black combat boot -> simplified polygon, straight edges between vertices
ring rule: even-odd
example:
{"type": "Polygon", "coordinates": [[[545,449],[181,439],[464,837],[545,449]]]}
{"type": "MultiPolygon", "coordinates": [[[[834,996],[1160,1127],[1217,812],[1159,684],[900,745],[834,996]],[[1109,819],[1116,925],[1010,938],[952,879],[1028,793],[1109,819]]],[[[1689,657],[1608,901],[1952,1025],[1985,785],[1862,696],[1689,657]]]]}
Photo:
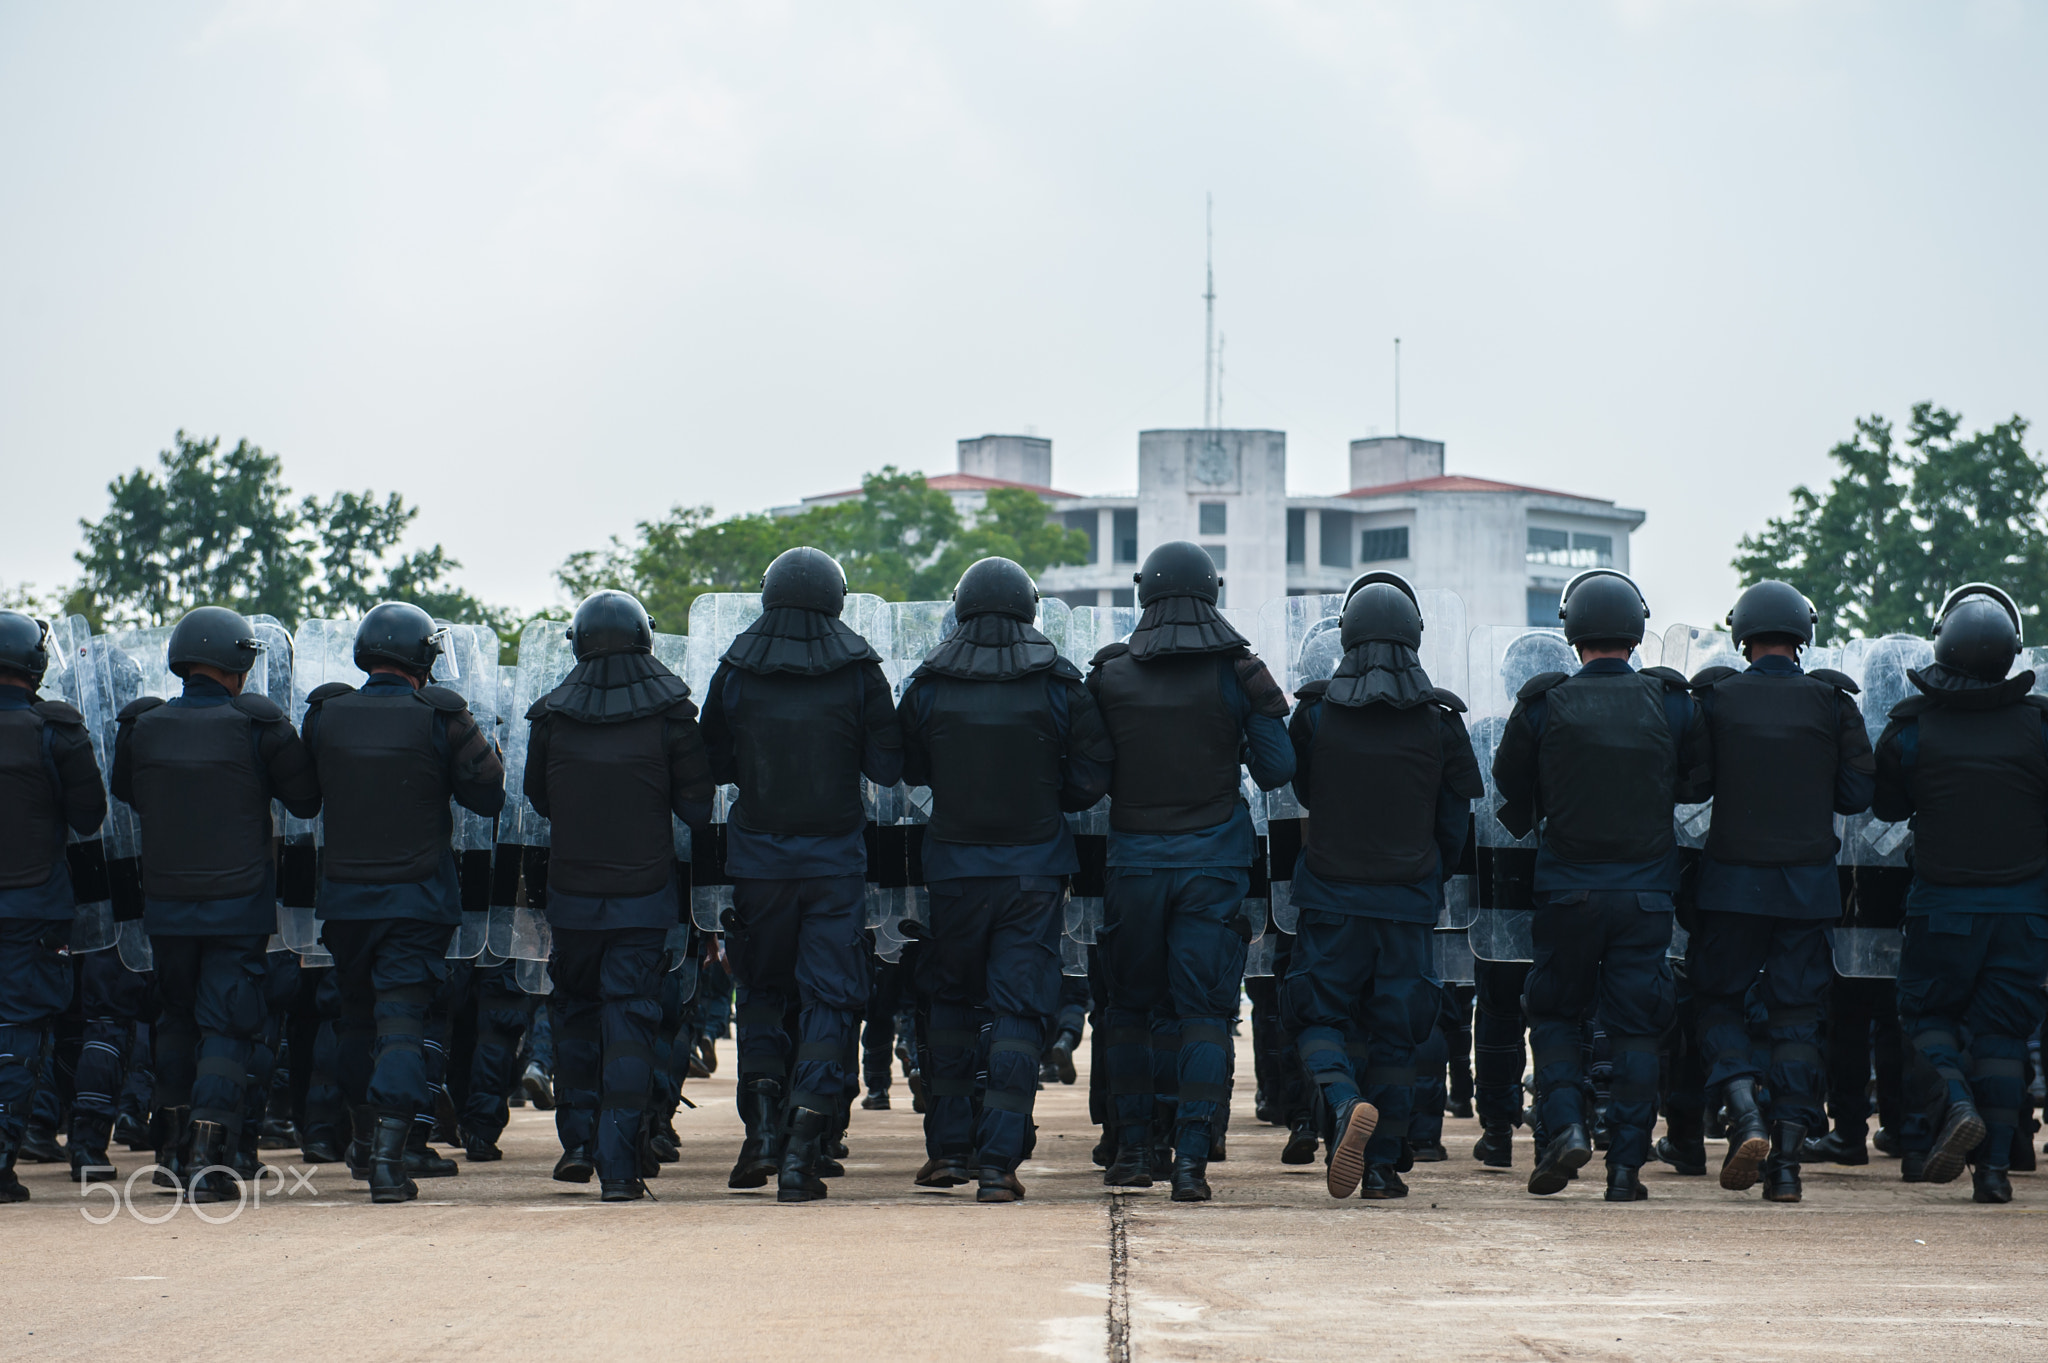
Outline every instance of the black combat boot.
{"type": "Polygon", "coordinates": [[[1024,1188],[1014,1172],[991,1166],[983,1165],[978,1170],[977,1202],[986,1203],[1007,1203],[1021,1200],[1024,1196],[1024,1188]]]}
{"type": "Polygon", "coordinates": [[[1649,1193],[1640,1180],[1640,1170],[1635,1167],[1611,1163],[1608,1167],[1608,1177],[1604,1200],[1610,1202],[1632,1202],[1648,1200],[1649,1193]]]}
{"type": "Polygon", "coordinates": [[[1927,1153],[1918,1151],[1902,1151],[1899,1156],[1901,1165],[1900,1177],[1903,1182],[1912,1183],[1923,1183],[1928,1181],[1926,1175],[1927,1153]]]}
{"type": "Polygon", "coordinates": [[[309,1122],[300,1144],[302,1159],[309,1165],[330,1165],[343,1163],[345,1158],[344,1148],[334,1127],[330,1125],[314,1125],[309,1122]]]}
{"type": "Polygon", "coordinates": [[[596,1172],[589,1147],[585,1142],[564,1148],[550,1177],[557,1181],[580,1184],[588,1184],[596,1172]]]}
{"type": "Polygon", "coordinates": [[[871,1086],[861,1101],[862,1110],[890,1110],[890,1100],[886,1084],[879,1086],[871,1086]]]}
{"type": "Polygon", "coordinates": [[[2013,1194],[2008,1169],[2003,1167],[1980,1165],[1972,1169],[1973,1183],[1973,1201],[1982,1204],[2005,1204],[2011,1202],[2013,1194]]]}
{"type": "Polygon", "coordinates": [[[1561,1191],[1590,1160],[1593,1151],[1583,1124],[1569,1124],[1542,1148],[1527,1185],[1530,1194],[1551,1195],[1561,1191]]]}
{"type": "Polygon", "coordinates": [[[915,1186],[931,1188],[948,1188],[977,1181],[971,1152],[962,1150],[945,1152],[927,1159],[914,1176],[915,1186]]]}
{"type": "Polygon", "coordinates": [[[259,1153],[260,1122],[245,1119],[229,1161],[238,1179],[247,1182],[259,1181],[267,1168],[259,1153]]]}
{"type": "Polygon", "coordinates": [[[1685,1176],[1705,1176],[1707,1160],[1705,1148],[1704,1113],[1697,1110],[1673,1110],[1665,1113],[1666,1135],[1656,1141],[1654,1149],[1659,1160],[1671,1166],[1675,1173],[1685,1176]]]}
{"type": "Polygon", "coordinates": [[[433,1124],[431,1119],[423,1120],[415,1117],[405,1147],[405,1163],[408,1174],[415,1178],[453,1177],[459,1174],[459,1166],[453,1161],[432,1150],[428,1144],[428,1137],[433,1124]]]}
{"type": "Polygon", "coordinates": [[[371,1108],[364,1106],[350,1109],[351,1127],[351,1138],[344,1153],[351,1180],[367,1181],[371,1135],[376,1125],[376,1117],[371,1108]]]}
{"type": "Polygon", "coordinates": [[[407,1167],[407,1147],[414,1124],[410,1117],[386,1115],[375,1119],[370,1134],[369,1183],[372,1203],[400,1203],[416,1199],[419,1190],[407,1167]]]}
{"type": "Polygon", "coordinates": [[[1326,1171],[1326,1188],[1331,1198],[1348,1198],[1357,1187],[1365,1171],[1367,1145],[1377,1125],[1378,1115],[1375,1106],[1358,1098],[1337,1115],[1335,1130],[1339,1133],[1333,1143],[1326,1171]]]}
{"type": "Polygon", "coordinates": [[[1780,1121],[1773,1124],[1771,1153],[1763,1171],[1764,1186],[1763,1197],[1767,1202],[1798,1203],[1802,1198],[1799,1160],[1805,1143],[1805,1128],[1797,1122],[1780,1121]]]}
{"type": "Polygon", "coordinates": [[[1133,1124],[1119,1127],[1115,1157],[1104,1172],[1104,1186],[1139,1188],[1152,1187],[1152,1133],[1149,1124],[1133,1124]]]}
{"type": "Polygon", "coordinates": [[[495,1162],[503,1159],[503,1154],[494,1136],[473,1128],[458,1128],[458,1134],[464,1150],[464,1158],[470,1162],[495,1162]]]}
{"type": "Polygon", "coordinates": [[[1411,1163],[1422,1163],[1445,1162],[1449,1159],[1448,1153],[1441,1140],[1409,1141],[1408,1148],[1411,1163]]]}
{"type": "Polygon", "coordinates": [[[192,1203],[208,1203],[241,1199],[242,1192],[227,1162],[231,1155],[231,1135],[225,1125],[214,1121],[194,1120],[189,1124],[184,1168],[188,1171],[186,1196],[192,1203]]]}
{"type": "Polygon", "coordinates": [[[1197,1151],[1177,1151],[1171,1173],[1171,1200],[1177,1202],[1205,1202],[1211,1200],[1212,1192],[1206,1180],[1207,1155],[1205,1150],[1197,1151]]]}
{"type": "Polygon", "coordinates": [[[1150,1138],[1150,1171],[1154,1181],[1165,1181],[1171,1178],[1175,1157],[1174,1135],[1178,1101],[1155,1102],[1150,1138]]]}
{"type": "Polygon", "coordinates": [[[156,1167],[151,1180],[155,1186],[181,1190],[185,1181],[185,1167],[182,1161],[187,1143],[190,1118],[190,1107],[181,1106],[156,1109],[155,1124],[157,1132],[156,1167]]]}
{"type": "Polygon", "coordinates": [[[538,1111],[551,1111],[556,1107],[551,1075],[536,1062],[530,1062],[522,1074],[521,1089],[524,1096],[538,1111]]]}
{"type": "Polygon", "coordinates": [[[1985,1122],[1972,1102],[1967,1099],[1955,1099],[1950,1102],[1942,1127],[1926,1160],[1924,1175],[1928,1183],[1946,1183],[1954,1181],[1962,1172],[1971,1154],[1985,1138],[1985,1122]]]}
{"type": "Polygon", "coordinates": [[[1283,1165],[1299,1166],[1313,1163],[1319,1143],[1315,1124],[1311,1116],[1304,1113],[1292,1125],[1280,1158],[1283,1165]]]}
{"type": "Polygon", "coordinates": [[[643,1179],[636,1178],[624,1180],[600,1179],[600,1202],[611,1203],[627,1202],[649,1198],[650,1194],[643,1179]]]}
{"type": "Polygon", "coordinates": [[[27,1127],[24,1138],[17,1152],[17,1161],[31,1163],[64,1163],[68,1158],[53,1129],[32,1124],[27,1127]]]}
{"type": "Polygon", "coordinates": [[[648,1141],[658,1163],[665,1164],[677,1163],[680,1159],[680,1138],[673,1125],[672,1113],[655,1120],[650,1119],[648,1141]]]}
{"type": "Polygon", "coordinates": [[[1828,1163],[1851,1167],[1867,1166],[1870,1161],[1866,1121],[1839,1123],[1831,1130],[1818,1137],[1806,1140],[1800,1153],[1801,1162],[1828,1163]]]}
{"type": "Polygon", "coordinates": [[[145,1152],[153,1149],[146,1118],[131,1111],[123,1111],[115,1121],[113,1139],[121,1143],[131,1152],[145,1152]]]}
{"type": "Polygon", "coordinates": [[[778,1173],[777,1202],[800,1203],[823,1199],[828,1195],[827,1185],[815,1174],[813,1167],[818,1157],[830,1120],[827,1113],[800,1106],[791,1109],[787,1136],[778,1173]]]}
{"type": "Polygon", "coordinates": [[[745,1130],[742,1148],[728,1179],[728,1188],[740,1189],[764,1187],[777,1174],[780,1156],[781,1083],[773,1078],[756,1078],[745,1082],[740,1089],[738,1104],[745,1130]]]}
{"type": "Polygon", "coordinates": [[[1078,1074],[1073,1058],[1074,1052],[1080,1043],[1080,1035],[1071,1029],[1063,1028],[1055,1038],[1050,1048],[1049,1058],[1061,1085],[1074,1085],[1077,1081],[1078,1074]]]}
{"type": "Polygon", "coordinates": [[[68,1147],[71,1181],[78,1183],[109,1182],[116,1180],[117,1172],[108,1155],[108,1147],[112,1124],[109,1119],[80,1113],[74,1115],[68,1147]]]}
{"type": "Polygon", "coordinates": [[[1359,1198],[1367,1200],[1394,1200],[1407,1197],[1409,1190],[1393,1164],[1375,1163],[1366,1169],[1359,1188],[1359,1198]]]}
{"type": "Polygon", "coordinates": [[[1482,1135],[1473,1148],[1473,1157],[1485,1166],[1495,1168],[1511,1168],[1513,1164],[1512,1126],[1504,1124],[1485,1126],[1482,1135]]]}
{"type": "Polygon", "coordinates": [[[1724,1088],[1728,1150],[1719,1176],[1720,1187],[1730,1191],[1745,1191],[1756,1184],[1760,1168],[1770,1152],[1770,1141],[1755,1095],[1755,1080],[1751,1077],[1741,1077],[1728,1081],[1724,1088]]]}
{"type": "Polygon", "coordinates": [[[30,1201],[30,1190],[20,1183],[15,1171],[16,1165],[16,1153],[11,1143],[0,1142],[0,1205],[30,1201]]]}

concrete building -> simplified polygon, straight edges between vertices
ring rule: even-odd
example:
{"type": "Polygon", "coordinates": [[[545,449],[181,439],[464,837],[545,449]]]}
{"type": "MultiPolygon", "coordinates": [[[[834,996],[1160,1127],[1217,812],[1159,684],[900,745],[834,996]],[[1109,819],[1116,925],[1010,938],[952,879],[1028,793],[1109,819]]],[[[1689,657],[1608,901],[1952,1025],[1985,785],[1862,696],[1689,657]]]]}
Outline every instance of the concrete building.
{"type": "MultiPolygon", "coordinates": [[[[1208,547],[1224,580],[1224,604],[1252,609],[1272,597],[1341,591],[1357,574],[1370,568],[1390,568],[1421,586],[1455,590],[1465,602],[1469,625],[1555,625],[1560,590],[1573,574],[1593,566],[1630,570],[1630,535],[1645,519],[1644,513],[1597,498],[1446,472],[1444,443],[1403,436],[1368,438],[1351,442],[1349,490],[1321,496],[1287,494],[1285,434],[1276,430],[1151,430],[1139,434],[1139,491],[1087,497],[1053,488],[1051,442],[1041,437],[994,435],[959,441],[959,471],[927,478],[971,515],[992,487],[1019,486],[1038,494],[1067,526],[1088,533],[1092,554],[1088,563],[1049,569],[1040,576],[1042,589],[1076,606],[1133,604],[1133,575],[1146,552],[1160,543],[1183,538],[1208,547]]],[[[805,499],[804,505],[824,504],[860,495],[856,489],[805,499]]]]}

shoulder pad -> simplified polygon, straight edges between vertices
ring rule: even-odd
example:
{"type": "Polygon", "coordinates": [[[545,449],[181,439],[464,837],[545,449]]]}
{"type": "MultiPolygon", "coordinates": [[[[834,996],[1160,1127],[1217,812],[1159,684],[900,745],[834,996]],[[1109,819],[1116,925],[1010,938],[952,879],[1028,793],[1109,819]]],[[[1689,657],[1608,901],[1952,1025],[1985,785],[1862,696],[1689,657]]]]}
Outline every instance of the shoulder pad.
{"type": "Polygon", "coordinates": [[[1445,688],[1437,687],[1432,689],[1430,696],[1432,702],[1442,708],[1455,713],[1465,713],[1469,708],[1460,696],[1445,688]]]}
{"type": "Polygon", "coordinates": [[[1568,674],[1560,671],[1540,673],[1530,678],[1517,693],[1516,700],[1530,700],[1545,693],[1568,679],[1568,674]]]}
{"type": "Polygon", "coordinates": [[[151,710],[162,706],[166,703],[163,697],[145,696],[137,699],[124,708],[117,717],[118,722],[128,722],[151,710]]]}
{"type": "Polygon", "coordinates": [[[351,685],[340,682],[329,682],[315,688],[308,696],[308,710],[321,706],[327,701],[349,694],[354,694],[355,688],[351,685]]]}
{"type": "Polygon", "coordinates": [[[1230,659],[1239,683],[1256,712],[1272,718],[1285,718],[1288,712],[1286,696],[1261,660],[1254,654],[1246,653],[1230,659]]]}
{"type": "Polygon", "coordinates": [[[1683,690],[1688,690],[1690,685],[1683,674],[1672,668],[1659,666],[1642,669],[1640,675],[1655,678],[1662,682],[1667,688],[1683,690]]]}
{"type": "Polygon", "coordinates": [[[277,721],[285,718],[284,711],[266,696],[244,693],[233,698],[230,703],[240,711],[261,722],[277,721]]]}
{"type": "Polygon", "coordinates": [[[436,685],[429,685],[419,689],[416,693],[417,698],[439,711],[451,713],[467,711],[467,701],[461,694],[448,687],[436,685]]]}
{"type": "Polygon", "coordinates": [[[1082,675],[1077,667],[1069,660],[1064,657],[1057,657],[1050,670],[1053,675],[1066,681],[1077,683],[1082,682],[1082,675]]]}
{"type": "Polygon", "coordinates": [[[1703,669],[1694,675],[1690,684],[1693,689],[1702,690],[1710,688],[1722,681],[1739,674],[1736,668],[1725,665],[1714,665],[1703,669]]]}
{"type": "Polygon", "coordinates": [[[68,703],[56,700],[43,700],[35,703],[33,707],[46,722],[74,726],[83,726],[85,722],[83,715],[68,703]]]}
{"type": "Polygon", "coordinates": [[[1330,684],[1328,679],[1307,682],[1295,692],[1297,701],[1304,704],[1321,700],[1324,696],[1330,684]]]}
{"type": "Polygon", "coordinates": [[[1855,680],[1843,673],[1832,669],[1819,669],[1806,674],[1811,677],[1827,684],[1838,690],[1852,695],[1860,693],[1860,687],[1855,680]]]}
{"type": "Polygon", "coordinates": [[[533,721],[545,716],[549,709],[548,701],[553,693],[549,693],[541,696],[531,705],[525,714],[525,718],[529,721],[533,721]]]}
{"type": "Polygon", "coordinates": [[[1127,642],[1116,642],[1108,645],[1099,650],[1090,660],[1091,668],[1100,667],[1107,662],[1128,652],[1129,646],[1127,642]]]}

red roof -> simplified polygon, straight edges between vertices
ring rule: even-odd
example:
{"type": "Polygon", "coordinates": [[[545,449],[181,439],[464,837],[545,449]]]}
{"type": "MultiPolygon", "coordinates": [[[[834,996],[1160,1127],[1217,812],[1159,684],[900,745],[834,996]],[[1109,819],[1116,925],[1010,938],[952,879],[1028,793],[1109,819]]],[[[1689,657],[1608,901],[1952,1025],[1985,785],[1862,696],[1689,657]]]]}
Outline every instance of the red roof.
{"type": "MultiPolygon", "coordinates": [[[[925,480],[928,488],[949,492],[982,491],[999,488],[1017,488],[1029,491],[1043,497],[1075,499],[1084,495],[1031,484],[955,472],[928,476],[925,480]]],[[[820,501],[859,496],[862,489],[856,488],[837,492],[807,497],[804,501],[820,501]]]]}
{"type": "Polygon", "coordinates": [[[1443,475],[1434,477],[1370,487],[1357,488],[1339,495],[1354,498],[1384,496],[1415,492],[1509,492],[1561,497],[1612,504],[1610,500],[1584,497],[1577,494],[1462,475],[1443,475]]]}

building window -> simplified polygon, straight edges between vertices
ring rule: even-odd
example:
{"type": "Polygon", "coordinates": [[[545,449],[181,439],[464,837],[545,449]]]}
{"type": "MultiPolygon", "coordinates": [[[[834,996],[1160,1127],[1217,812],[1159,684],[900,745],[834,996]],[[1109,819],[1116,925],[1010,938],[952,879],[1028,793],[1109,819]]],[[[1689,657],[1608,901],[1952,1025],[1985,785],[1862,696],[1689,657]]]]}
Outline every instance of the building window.
{"type": "MultiPolygon", "coordinates": [[[[1079,530],[1087,535],[1089,543],[1088,563],[1101,562],[1098,542],[1099,530],[1099,513],[1094,510],[1064,512],[1063,521],[1068,530],[1079,530]]],[[[1088,604],[1093,605],[1092,599],[1088,604]]]]}
{"type": "Polygon", "coordinates": [[[1286,555],[1285,562],[1289,565],[1305,565],[1306,509],[1288,509],[1286,513],[1286,555]]]}
{"type": "Polygon", "coordinates": [[[1115,563],[1137,563],[1138,557],[1137,510],[1131,509],[1115,509],[1112,514],[1112,535],[1115,563]]]}
{"type": "Polygon", "coordinates": [[[1223,535],[1227,533],[1227,504],[1219,502],[1204,502],[1198,504],[1198,533],[1205,536],[1214,535],[1223,535]]]}
{"type": "Polygon", "coordinates": [[[1582,569],[1613,566],[1613,539],[1611,535],[1576,532],[1531,526],[1527,533],[1527,561],[1533,564],[1582,569]]]}
{"type": "Polygon", "coordinates": [[[1133,607],[1135,603],[1135,587],[1129,588],[1112,588],[1109,593],[1111,607],[1133,607]]]}
{"type": "Polygon", "coordinates": [[[1227,547],[1219,544],[1206,544],[1201,546],[1208,554],[1219,573],[1225,571],[1227,564],[1227,547]]]}
{"type": "Polygon", "coordinates": [[[1359,562],[1366,563],[1405,559],[1409,557],[1409,527],[1397,527],[1365,530],[1361,533],[1359,562]]]}
{"type": "Polygon", "coordinates": [[[1530,627],[1543,628],[1554,628],[1558,626],[1561,597],[1561,589],[1532,587],[1526,590],[1527,612],[1527,623],[1530,627]]]}
{"type": "Polygon", "coordinates": [[[1325,510],[1319,513],[1321,519],[1320,564],[1325,567],[1351,568],[1350,541],[1351,513],[1325,510]]]}

